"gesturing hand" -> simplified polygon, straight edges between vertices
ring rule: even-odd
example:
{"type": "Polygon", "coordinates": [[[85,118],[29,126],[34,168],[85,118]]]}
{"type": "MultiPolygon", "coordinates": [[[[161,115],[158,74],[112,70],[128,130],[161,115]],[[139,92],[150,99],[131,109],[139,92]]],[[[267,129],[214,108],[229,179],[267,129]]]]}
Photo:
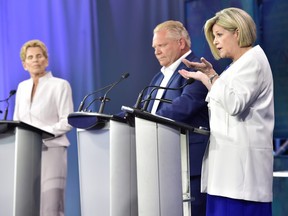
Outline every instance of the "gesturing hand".
{"type": "Polygon", "coordinates": [[[183,77],[187,79],[189,78],[193,78],[200,81],[206,86],[208,90],[210,90],[213,82],[214,81],[218,78],[218,75],[213,68],[212,64],[202,57],[200,60],[202,61],[200,62],[191,62],[186,59],[183,59],[182,61],[188,68],[192,68],[197,71],[195,72],[188,71],[184,69],[178,71],[183,77]]]}
{"type": "Polygon", "coordinates": [[[207,61],[203,56],[200,60],[202,62],[198,63],[200,62],[191,62],[186,59],[183,59],[182,61],[187,67],[192,68],[198,71],[200,71],[208,76],[210,76],[210,75],[215,73],[215,72],[211,63],[207,61]]]}

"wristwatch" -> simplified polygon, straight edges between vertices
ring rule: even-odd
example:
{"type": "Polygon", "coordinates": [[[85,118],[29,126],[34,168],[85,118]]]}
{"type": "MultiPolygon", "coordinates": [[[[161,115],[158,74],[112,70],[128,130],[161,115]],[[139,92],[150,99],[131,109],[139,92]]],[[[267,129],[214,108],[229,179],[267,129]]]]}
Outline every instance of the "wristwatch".
{"type": "Polygon", "coordinates": [[[209,83],[212,84],[213,80],[217,75],[218,77],[218,74],[216,73],[209,78],[209,83]]]}

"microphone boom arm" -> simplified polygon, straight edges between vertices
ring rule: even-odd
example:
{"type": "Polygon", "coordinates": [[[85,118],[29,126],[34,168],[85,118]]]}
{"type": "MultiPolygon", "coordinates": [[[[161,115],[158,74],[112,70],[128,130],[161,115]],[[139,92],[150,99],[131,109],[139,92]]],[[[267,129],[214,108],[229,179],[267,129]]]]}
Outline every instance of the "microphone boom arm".
{"type": "MultiPolygon", "coordinates": [[[[9,100],[16,92],[16,90],[11,90],[8,97],[6,99],[2,100],[0,100],[0,102],[4,102],[4,100],[7,104],[7,105],[4,112],[4,116],[3,120],[7,120],[8,111],[9,105],[9,100]]],[[[1,112],[2,114],[2,111],[1,112]]]]}
{"type": "Polygon", "coordinates": [[[148,107],[149,103],[152,99],[151,100],[152,93],[156,90],[160,89],[171,90],[178,90],[183,88],[188,85],[192,84],[195,80],[193,78],[189,78],[184,85],[181,86],[177,88],[170,88],[162,86],[155,86],[150,92],[148,96],[144,101],[145,101],[143,106],[142,109],[144,111],[146,111],[147,107],[148,107]]]}
{"type": "Polygon", "coordinates": [[[124,73],[126,74],[123,74],[119,80],[111,85],[111,87],[106,91],[104,95],[101,99],[101,102],[98,113],[103,113],[106,102],[110,100],[107,100],[107,95],[113,88],[115,86],[121,82],[122,80],[127,78],[127,76],[128,78],[130,74],[128,73],[124,73]]]}
{"type": "MultiPolygon", "coordinates": [[[[78,110],[79,112],[84,110],[83,109],[83,108],[88,97],[92,95],[102,91],[112,86],[114,84],[110,84],[98,90],[93,92],[86,95],[80,103],[78,110]]],[[[90,103],[89,105],[91,105],[90,103]]]]}

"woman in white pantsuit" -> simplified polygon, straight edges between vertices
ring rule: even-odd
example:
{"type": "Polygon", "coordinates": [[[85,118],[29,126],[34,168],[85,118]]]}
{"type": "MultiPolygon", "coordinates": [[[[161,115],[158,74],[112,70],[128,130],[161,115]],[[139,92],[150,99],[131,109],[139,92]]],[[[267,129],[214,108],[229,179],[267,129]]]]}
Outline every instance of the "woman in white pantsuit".
{"type": "Polygon", "coordinates": [[[46,71],[48,64],[48,52],[44,43],[38,40],[32,40],[27,42],[22,46],[20,54],[21,59],[24,69],[29,72],[31,78],[20,83],[17,90],[14,115],[13,119],[22,121],[29,124],[51,133],[55,135],[55,138],[51,138],[43,141],[41,168],[41,197],[40,216],[64,216],[64,200],[67,171],[67,149],[69,142],[65,134],[72,128],[68,123],[67,118],[68,114],[73,112],[73,108],[72,93],[70,85],[66,80],[54,77],[51,72],[46,71]]]}
{"type": "Polygon", "coordinates": [[[205,23],[204,29],[206,38],[215,59],[228,58],[232,60],[232,64],[219,76],[210,64],[205,58],[201,58],[201,63],[184,61],[184,63],[198,72],[178,71],[186,78],[193,78],[201,81],[209,91],[206,99],[208,103],[211,135],[210,142],[203,159],[202,169],[201,192],[207,192],[207,207],[206,216],[272,216],[272,208],[273,152],[272,137],[273,139],[274,117],[273,77],[269,62],[262,48],[258,45],[254,46],[256,39],[256,25],[248,13],[238,8],[227,8],[218,12],[205,23]]]}

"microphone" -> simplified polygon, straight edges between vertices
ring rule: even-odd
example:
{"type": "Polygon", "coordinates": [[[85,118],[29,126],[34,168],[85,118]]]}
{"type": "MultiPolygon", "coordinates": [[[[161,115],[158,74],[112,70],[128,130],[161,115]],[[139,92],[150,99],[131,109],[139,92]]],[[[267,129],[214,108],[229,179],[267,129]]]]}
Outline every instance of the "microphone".
{"type": "MultiPolygon", "coordinates": [[[[151,91],[153,91],[154,87],[155,88],[159,88],[161,86],[157,86],[153,85],[155,86],[147,86],[140,92],[136,101],[136,103],[134,107],[134,108],[139,109],[140,107],[141,102],[143,102],[142,100],[144,92],[149,88],[153,88],[151,91]]],[[[186,85],[193,83],[195,80],[193,78],[189,78],[186,83],[186,85]]],[[[183,87],[185,87],[184,85],[183,87]]],[[[146,99],[145,101],[147,101],[146,99]]]]}
{"type": "Polygon", "coordinates": [[[141,102],[145,102],[149,101],[150,102],[152,100],[159,100],[160,102],[169,103],[171,104],[172,102],[172,100],[163,98],[149,98],[151,99],[146,99],[141,102]]]}
{"type": "Polygon", "coordinates": [[[98,113],[103,113],[103,112],[106,102],[110,100],[111,99],[107,98],[107,94],[118,84],[123,80],[129,77],[130,74],[128,73],[124,73],[126,74],[123,74],[119,80],[111,85],[109,89],[105,92],[104,96],[100,98],[101,103],[100,106],[98,113]]]}
{"type": "Polygon", "coordinates": [[[112,86],[114,84],[110,84],[102,88],[90,93],[86,95],[80,103],[78,110],[79,112],[82,111],[86,101],[88,97],[99,92],[108,88],[112,86]]]}
{"type": "MultiPolygon", "coordinates": [[[[93,95],[106,89],[113,86],[114,85],[118,82],[120,82],[118,81],[116,82],[115,82],[99,89],[86,95],[85,96],[80,103],[79,107],[78,108],[78,112],[83,111],[83,106],[84,108],[85,103],[89,96],[93,95]]],[[[87,108],[93,103],[91,102],[86,108],[85,110],[87,110],[87,108]]],[[[97,100],[98,99],[94,99],[93,102],[97,100]]],[[[121,76],[121,77],[122,78],[124,75],[121,76]]],[[[129,75],[128,73],[128,75],[127,78],[129,75]]]]}
{"type": "Polygon", "coordinates": [[[4,112],[4,116],[3,120],[7,120],[8,111],[9,105],[9,100],[16,92],[16,90],[11,90],[8,97],[6,99],[2,100],[0,100],[0,102],[4,102],[4,100],[7,104],[6,108],[4,112]]]}
{"type": "MultiPolygon", "coordinates": [[[[103,97],[97,97],[99,98],[94,98],[86,107],[84,110],[85,113],[91,105],[96,101],[98,100],[101,101],[103,100],[103,97]]],[[[110,102],[110,98],[109,98],[104,99],[108,102],[109,100],[110,102]]]]}
{"type": "Polygon", "coordinates": [[[148,106],[150,101],[154,99],[151,99],[152,93],[156,90],[160,89],[171,90],[178,90],[183,88],[188,85],[192,84],[195,80],[193,78],[189,78],[184,85],[181,86],[177,88],[172,88],[160,86],[155,86],[150,92],[148,96],[145,100],[144,104],[142,108],[143,111],[147,111],[146,110],[148,106]]]}
{"type": "Polygon", "coordinates": [[[134,108],[139,109],[140,109],[140,105],[142,101],[143,102],[142,100],[144,92],[149,88],[154,88],[159,86],[147,86],[143,89],[142,90],[141,92],[140,92],[136,101],[136,103],[134,107],[134,108]]]}
{"type": "Polygon", "coordinates": [[[8,97],[6,99],[0,100],[0,102],[8,101],[10,98],[11,97],[16,93],[16,90],[11,90],[8,97]]]}

